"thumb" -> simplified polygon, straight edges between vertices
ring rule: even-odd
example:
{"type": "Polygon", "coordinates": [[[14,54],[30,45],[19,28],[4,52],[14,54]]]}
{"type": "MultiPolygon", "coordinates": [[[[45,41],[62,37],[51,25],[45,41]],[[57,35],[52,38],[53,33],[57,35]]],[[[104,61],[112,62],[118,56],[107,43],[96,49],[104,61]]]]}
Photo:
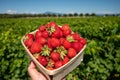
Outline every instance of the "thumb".
{"type": "Polygon", "coordinates": [[[36,70],[36,68],[35,64],[31,61],[31,62],[28,68],[28,72],[32,80],[48,80],[44,77],[46,76],[44,76],[39,72],[36,70]]]}

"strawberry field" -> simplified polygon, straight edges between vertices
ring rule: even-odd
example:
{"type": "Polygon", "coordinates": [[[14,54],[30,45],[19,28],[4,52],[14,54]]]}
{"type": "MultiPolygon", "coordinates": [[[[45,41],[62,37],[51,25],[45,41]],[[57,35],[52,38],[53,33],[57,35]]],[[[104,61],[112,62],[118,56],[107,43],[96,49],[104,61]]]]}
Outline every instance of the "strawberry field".
{"type": "Polygon", "coordinates": [[[0,19],[0,66],[0,79],[4,80],[29,80],[30,78],[27,72],[27,68],[29,64],[30,60],[29,60],[23,47],[20,41],[22,37],[23,36],[28,33],[35,30],[36,29],[41,25],[43,25],[51,21],[55,21],[57,24],[61,25],[65,24],[69,24],[70,28],[75,32],[78,32],[82,38],[83,36],[87,41],[87,46],[84,53],[84,59],[82,63],[79,66],[66,76],[66,80],[103,80],[116,78],[120,78],[120,17],[87,17],[85,18],[26,18],[6,19],[0,19]]]}

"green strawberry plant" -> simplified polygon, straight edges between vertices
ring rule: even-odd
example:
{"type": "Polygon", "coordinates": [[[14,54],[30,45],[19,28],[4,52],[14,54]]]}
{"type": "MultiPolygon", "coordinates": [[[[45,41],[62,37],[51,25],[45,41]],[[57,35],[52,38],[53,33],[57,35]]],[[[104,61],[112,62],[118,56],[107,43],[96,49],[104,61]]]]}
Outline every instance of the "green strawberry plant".
{"type": "MultiPolygon", "coordinates": [[[[98,79],[99,80],[103,80],[110,79],[115,73],[120,72],[120,43],[119,45],[120,39],[120,17],[92,17],[88,18],[41,18],[37,19],[31,18],[33,19],[22,18],[18,18],[14,19],[10,18],[4,19],[0,19],[0,79],[5,80],[29,80],[30,78],[27,72],[27,68],[29,64],[29,59],[28,59],[25,51],[20,42],[21,37],[25,34],[35,30],[39,26],[48,23],[46,22],[54,21],[60,25],[66,24],[67,22],[71,28],[74,32],[78,32],[78,34],[82,36],[80,37],[85,37],[87,41],[87,45],[86,49],[84,53],[84,59],[82,63],[79,66],[66,76],[66,80],[94,80],[98,79]]],[[[55,64],[53,60],[49,60],[48,63],[49,65],[45,66],[51,67],[55,64]]],[[[65,57],[63,61],[65,63],[69,61],[69,57],[65,57]]],[[[49,51],[47,48],[48,52],[44,55],[48,55],[49,51]]],[[[64,43],[64,39],[61,38],[61,42],[63,41],[64,43]]],[[[43,33],[46,34],[45,37],[47,37],[47,33],[48,32],[43,33]]],[[[50,29],[50,31],[54,31],[54,29],[50,29]]],[[[55,32],[53,36],[55,36],[56,32],[55,32]]],[[[32,39],[28,41],[32,42],[32,39]]],[[[67,41],[65,43],[70,44],[67,41]]],[[[61,62],[57,62],[60,64],[61,66],[61,62]]],[[[39,30],[45,30],[43,29],[45,28],[41,29],[39,30]]],[[[68,34],[64,32],[66,35],[68,34]]],[[[44,44],[44,40],[43,38],[43,42],[44,44]]],[[[39,55],[35,55],[36,57],[39,55]]],[[[47,51],[42,50],[45,52],[47,51]]],[[[41,34],[36,34],[39,35],[41,34]]],[[[60,66],[55,66],[58,67],[60,66]]]]}

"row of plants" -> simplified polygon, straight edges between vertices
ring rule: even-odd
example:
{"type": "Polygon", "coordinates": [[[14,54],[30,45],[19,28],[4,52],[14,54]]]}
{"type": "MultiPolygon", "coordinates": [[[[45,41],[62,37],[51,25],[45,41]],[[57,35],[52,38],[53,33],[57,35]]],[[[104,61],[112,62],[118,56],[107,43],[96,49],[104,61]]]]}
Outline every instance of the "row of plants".
{"type": "MultiPolygon", "coordinates": [[[[49,13],[47,14],[0,14],[0,18],[14,18],[27,17],[75,17],[82,16],[80,17],[85,16],[96,16],[96,14],[94,13],[90,14],[88,13],[85,14],[81,13],[80,14],[76,13],[72,14],[73,13],[65,14],[57,14],[53,13],[49,13]]],[[[112,14],[114,15],[109,15],[110,16],[120,16],[116,14],[112,14]]],[[[106,15],[108,16],[108,14],[106,15]]]]}
{"type": "Polygon", "coordinates": [[[11,14],[3,13],[5,14],[0,14],[0,18],[20,18],[33,17],[33,18],[36,17],[88,17],[101,16],[120,16],[120,14],[103,14],[99,15],[101,14],[91,13],[92,14],[88,13],[83,14],[85,13],[70,13],[66,14],[68,13],[63,14],[59,13],[61,14],[57,13],[59,14],[53,13],[47,13],[43,14],[45,13],[41,14],[29,14],[25,13],[21,14],[11,14]]]}
{"type": "Polygon", "coordinates": [[[87,42],[87,46],[84,53],[84,59],[82,63],[79,66],[66,76],[66,79],[69,80],[104,80],[114,78],[112,77],[119,78],[112,75],[120,72],[120,43],[119,45],[120,39],[120,17],[93,17],[89,18],[40,18],[36,19],[32,18],[29,19],[29,18],[5,19],[0,19],[0,66],[0,79],[15,80],[29,80],[30,78],[27,72],[27,68],[29,64],[30,60],[29,60],[23,47],[20,41],[23,35],[32,31],[36,29],[41,25],[45,24],[51,21],[55,21],[58,24],[62,25],[68,23],[71,28],[74,32],[78,32],[82,37],[86,38],[87,42]]]}

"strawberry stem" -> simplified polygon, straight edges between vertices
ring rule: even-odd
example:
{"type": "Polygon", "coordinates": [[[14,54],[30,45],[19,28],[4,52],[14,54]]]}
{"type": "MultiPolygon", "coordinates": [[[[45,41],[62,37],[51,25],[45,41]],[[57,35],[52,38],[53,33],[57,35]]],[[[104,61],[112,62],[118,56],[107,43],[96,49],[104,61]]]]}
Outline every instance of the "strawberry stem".
{"type": "Polygon", "coordinates": [[[52,26],[46,30],[50,31],[49,32],[51,36],[52,34],[55,30],[55,28],[56,27],[52,26]]]}
{"type": "Polygon", "coordinates": [[[65,55],[66,57],[67,51],[63,46],[59,46],[61,47],[57,47],[56,50],[53,51],[60,53],[61,60],[62,59],[64,59],[65,55]]]}
{"type": "Polygon", "coordinates": [[[49,56],[50,54],[51,49],[46,45],[44,45],[43,49],[42,47],[41,55],[45,56],[49,56]]]}
{"type": "Polygon", "coordinates": [[[69,36],[68,34],[67,39],[69,42],[74,42],[75,41],[73,37],[70,35],[69,36]]]}
{"type": "Polygon", "coordinates": [[[40,54],[39,53],[36,53],[34,54],[33,55],[37,60],[40,54]]]}

